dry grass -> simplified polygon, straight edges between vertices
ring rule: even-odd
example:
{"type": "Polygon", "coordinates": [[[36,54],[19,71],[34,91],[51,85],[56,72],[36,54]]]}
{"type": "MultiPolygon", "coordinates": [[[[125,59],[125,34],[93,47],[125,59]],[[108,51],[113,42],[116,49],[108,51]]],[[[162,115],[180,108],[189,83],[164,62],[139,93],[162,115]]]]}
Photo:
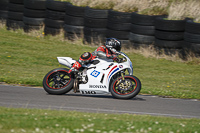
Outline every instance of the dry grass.
{"type": "Polygon", "coordinates": [[[171,20],[181,20],[185,19],[185,15],[187,11],[186,10],[187,3],[185,2],[173,2],[169,8],[169,9],[168,13],[169,11],[168,19],[171,20]]]}
{"type": "Polygon", "coordinates": [[[86,7],[84,6],[89,6],[89,4],[90,4],[92,0],[71,0],[71,2],[72,4],[77,6],[81,6],[86,7]]]}
{"type": "Polygon", "coordinates": [[[97,0],[93,0],[90,4],[89,2],[89,7],[97,9],[113,9],[114,5],[115,4],[113,0],[107,1],[109,0],[99,0],[101,1],[97,0]]]}
{"type": "Polygon", "coordinates": [[[193,18],[195,22],[200,22],[200,1],[198,0],[181,0],[179,1],[175,1],[170,4],[168,11],[168,19],[171,20],[182,20],[186,18],[186,17],[191,18],[193,18]]]}
{"type": "Polygon", "coordinates": [[[195,23],[196,22],[199,22],[200,24],[200,1],[198,0],[188,0],[187,5],[187,9],[186,7],[187,12],[186,13],[186,17],[193,18],[194,18],[195,23]]]}
{"type": "MultiPolygon", "coordinates": [[[[167,0],[81,0],[83,1],[75,0],[71,0],[71,2],[73,5],[82,6],[87,6],[98,9],[112,9],[116,11],[125,12],[134,12],[136,11],[143,12],[143,10],[150,9],[144,13],[147,14],[151,14],[149,15],[159,14],[163,14],[163,11],[169,5],[169,1],[167,0]]],[[[166,14],[166,10],[164,13],[165,14],[166,14]]]]}
{"type": "Polygon", "coordinates": [[[21,31],[22,34],[29,34],[27,35],[40,38],[44,37],[44,25],[41,29],[37,30],[31,30],[28,32],[24,32],[24,30],[22,29],[15,31],[18,32],[16,31],[21,31]]]}
{"type": "Polygon", "coordinates": [[[136,10],[139,14],[150,15],[169,15],[168,19],[171,20],[181,20],[187,18],[185,17],[193,18],[195,22],[200,22],[200,0],[80,0],[58,0],[61,1],[65,1],[70,2],[74,5],[79,6],[88,6],[92,8],[99,9],[112,9],[116,11],[123,12],[136,12],[136,10]]]}
{"type": "Polygon", "coordinates": [[[6,25],[6,21],[4,20],[0,20],[0,29],[5,27],[6,25]]]}
{"type": "Polygon", "coordinates": [[[80,6],[87,6],[98,9],[112,9],[116,11],[125,12],[136,12],[136,11],[141,14],[150,15],[161,15],[166,14],[164,15],[169,15],[168,19],[172,20],[178,20],[186,18],[186,17],[193,18],[195,22],[200,22],[200,0],[81,0],[83,1],[77,0],[61,0],[64,1],[68,1],[75,5],[80,6]]]}
{"type": "Polygon", "coordinates": [[[113,10],[123,12],[133,12],[138,11],[137,3],[140,1],[134,0],[116,0],[115,3],[114,7],[113,5],[113,10]]]}
{"type": "Polygon", "coordinates": [[[167,10],[169,5],[169,1],[167,0],[140,0],[142,1],[138,1],[136,5],[137,5],[138,9],[138,13],[140,14],[151,15],[160,15],[167,14],[167,10]]]}
{"type": "Polygon", "coordinates": [[[158,49],[157,51],[154,45],[150,45],[145,47],[140,47],[136,49],[122,49],[122,51],[126,51],[128,53],[134,53],[142,55],[147,58],[149,58],[164,59],[169,60],[175,62],[181,62],[193,64],[200,65],[200,59],[196,57],[194,53],[192,52],[188,52],[186,56],[183,58],[178,51],[176,53],[169,55],[168,55],[164,52],[158,53],[158,49]]]}

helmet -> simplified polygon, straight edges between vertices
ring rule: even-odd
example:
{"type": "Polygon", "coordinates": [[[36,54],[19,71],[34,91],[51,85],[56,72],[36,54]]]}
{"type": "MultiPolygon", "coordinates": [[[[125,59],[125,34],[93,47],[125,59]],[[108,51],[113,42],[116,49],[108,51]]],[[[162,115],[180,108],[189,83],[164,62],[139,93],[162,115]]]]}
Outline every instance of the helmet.
{"type": "Polygon", "coordinates": [[[119,39],[113,38],[107,38],[106,41],[105,46],[110,49],[110,48],[114,48],[115,50],[120,51],[121,49],[121,41],[117,40],[119,39]]]}
{"type": "Polygon", "coordinates": [[[89,63],[92,59],[93,55],[89,52],[85,52],[80,56],[79,60],[79,64],[80,63],[83,65],[89,63]]]}

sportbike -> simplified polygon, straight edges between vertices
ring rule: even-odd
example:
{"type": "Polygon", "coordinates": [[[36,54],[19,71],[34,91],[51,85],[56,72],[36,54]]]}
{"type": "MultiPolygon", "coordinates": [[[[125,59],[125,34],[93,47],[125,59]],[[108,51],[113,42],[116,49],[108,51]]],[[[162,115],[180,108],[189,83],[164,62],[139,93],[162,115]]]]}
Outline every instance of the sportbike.
{"type": "MultiPolygon", "coordinates": [[[[69,69],[65,68],[58,68],[54,69],[47,73],[43,80],[43,87],[46,92],[50,94],[59,95],[67,93],[73,89],[73,92],[76,93],[78,92],[84,95],[102,95],[111,93],[114,98],[123,99],[129,99],[134,97],[140,92],[141,88],[141,83],[139,79],[135,76],[133,76],[133,68],[132,63],[128,56],[122,52],[118,52],[118,57],[121,61],[115,62],[111,59],[104,59],[96,58],[88,64],[83,66],[78,71],[71,74],[68,73],[69,69]]],[[[69,68],[77,61],[69,57],[57,57],[59,63],[69,68]]]]}

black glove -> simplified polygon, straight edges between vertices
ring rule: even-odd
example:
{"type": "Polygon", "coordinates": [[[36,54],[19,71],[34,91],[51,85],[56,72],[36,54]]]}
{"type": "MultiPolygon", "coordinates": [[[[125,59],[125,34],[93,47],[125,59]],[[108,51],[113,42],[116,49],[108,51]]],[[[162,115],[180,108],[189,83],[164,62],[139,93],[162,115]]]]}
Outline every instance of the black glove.
{"type": "Polygon", "coordinates": [[[112,59],[118,63],[121,63],[122,61],[122,59],[117,57],[116,57],[112,59]]]}

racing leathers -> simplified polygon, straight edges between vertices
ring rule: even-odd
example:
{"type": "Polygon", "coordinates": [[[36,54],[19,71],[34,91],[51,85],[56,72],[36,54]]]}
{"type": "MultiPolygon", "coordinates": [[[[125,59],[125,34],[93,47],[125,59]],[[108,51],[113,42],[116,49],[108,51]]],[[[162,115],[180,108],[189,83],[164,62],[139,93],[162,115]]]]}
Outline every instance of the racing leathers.
{"type": "Polygon", "coordinates": [[[103,45],[99,47],[92,53],[92,54],[88,52],[85,53],[81,55],[81,56],[78,61],[75,62],[72,67],[69,71],[68,73],[75,72],[73,71],[77,71],[83,66],[81,65],[86,65],[84,64],[89,63],[94,59],[97,57],[100,58],[105,59],[109,58],[107,59],[113,59],[113,61],[118,61],[117,54],[116,56],[117,52],[115,49],[111,48],[105,48],[107,47],[103,45]],[[86,54],[87,53],[90,55],[86,58],[88,59],[84,58],[83,60],[84,54],[86,54]],[[88,61],[86,63],[85,62],[85,61],[88,61]]]}
{"type": "Polygon", "coordinates": [[[116,53],[118,52],[113,48],[105,48],[107,47],[103,45],[99,47],[92,53],[92,55],[97,57],[100,58],[104,59],[108,58],[109,59],[113,59],[113,61],[117,61],[118,59],[116,53]]]}

